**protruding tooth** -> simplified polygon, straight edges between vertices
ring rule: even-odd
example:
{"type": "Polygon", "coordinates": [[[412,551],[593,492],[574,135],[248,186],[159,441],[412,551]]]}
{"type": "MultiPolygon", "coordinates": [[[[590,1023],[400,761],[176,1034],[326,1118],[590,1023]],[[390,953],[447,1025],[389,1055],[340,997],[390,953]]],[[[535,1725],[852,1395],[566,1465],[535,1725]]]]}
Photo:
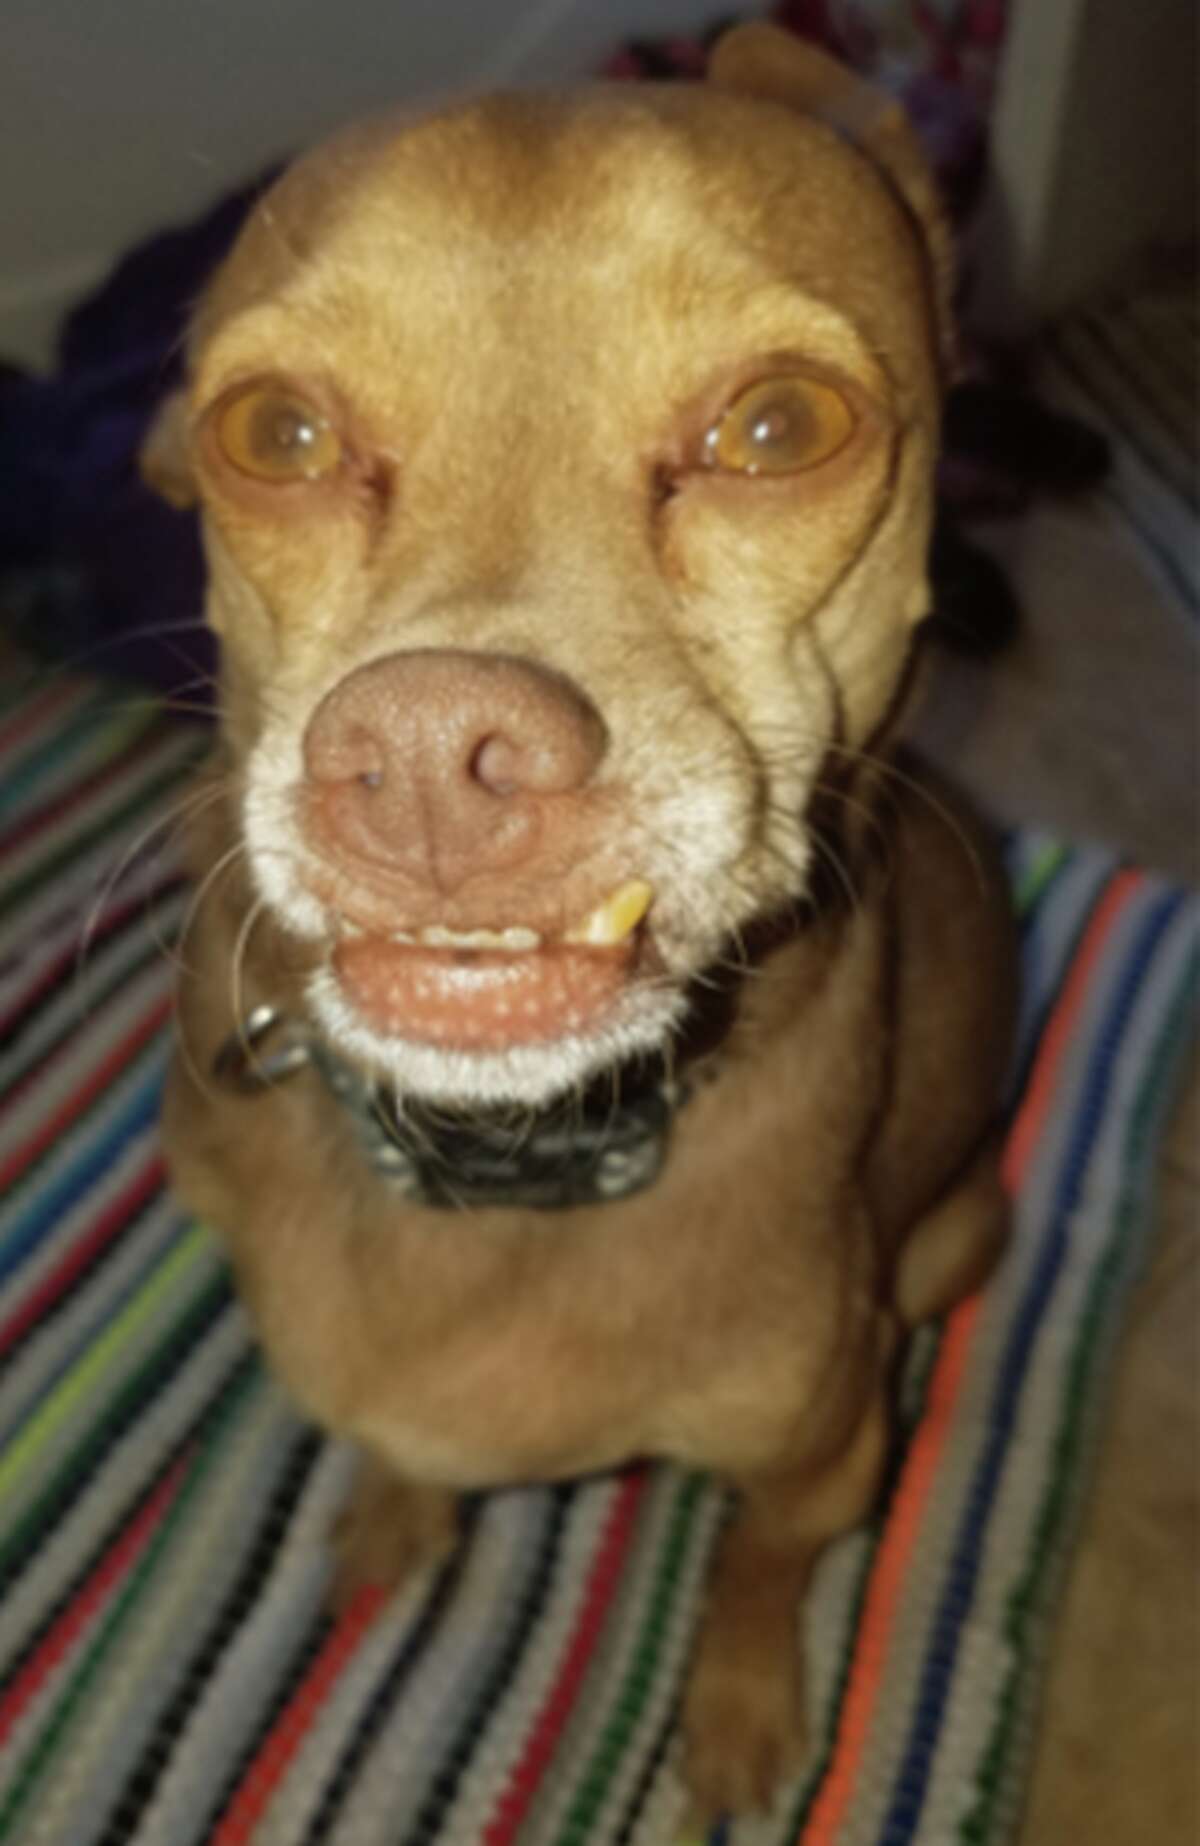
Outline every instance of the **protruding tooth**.
{"type": "Polygon", "coordinates": [[[616,946],[627,938],[644,917],[654,897],[653,889],[645,880],[636,879],[625,882],[580,922],[564,933],[563,940],[568,943],[602,947],[616,946]]]}

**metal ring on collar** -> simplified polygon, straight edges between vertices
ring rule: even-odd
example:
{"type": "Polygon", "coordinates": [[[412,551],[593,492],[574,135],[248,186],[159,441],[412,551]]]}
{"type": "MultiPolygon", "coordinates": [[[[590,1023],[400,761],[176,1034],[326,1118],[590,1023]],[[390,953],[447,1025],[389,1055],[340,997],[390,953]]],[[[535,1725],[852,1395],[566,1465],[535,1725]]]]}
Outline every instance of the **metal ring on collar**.
{"type": "Polygon", "coordinates": [[[267,1042],[280,1028],[288,1025],[287,1015],[265,1002],[254,1008],[240,1025],[220,1046],[212,1061],[212,1076],[223,1087],[240,1095],[255,1095],[293,1075],[310,1062],[309,1044],[298,1036],[285,1037],[274,1050],[266,1050],[267,1042]]]}

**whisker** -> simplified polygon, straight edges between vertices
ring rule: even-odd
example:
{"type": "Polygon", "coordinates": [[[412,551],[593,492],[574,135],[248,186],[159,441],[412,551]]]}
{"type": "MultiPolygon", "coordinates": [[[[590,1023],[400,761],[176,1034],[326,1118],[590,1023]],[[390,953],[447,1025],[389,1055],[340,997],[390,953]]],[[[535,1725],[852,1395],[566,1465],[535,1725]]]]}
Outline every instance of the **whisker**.
{"type": "Polygon", "coordinates": [[[86,961],[101,918],[136,860],[145,852],[157,834],[164,834],[156,850],[160,855],[167,847],[169,829],[179,829],[199,811],[226,792],[223,786],[191,790],[142,830],[122,853],[110,873],[105,877],[97,894],[90,906],[81,931],[75,961],[74,980],[82,981],[86,961]]]}
{"type": "Polygon", "coordinates": [[[205,900],[215,889],[219,881],[237,867],[239,861],[246,857],[248,850],[244,841],[238,840],[218,857],[201,882],[194,894],[179,934],[179,957],[178,966],[181,973],[187,975],[195,972],[186,962],[186,942],[205,900]]]}
{"type": "Polygon", "coordinates": [[[858,908],[862,900],[862,894],[854,883],[851,874],[842,857],[815,827],[808,833],[815,849],[837,879],[846,895],[849,908],[852,913],[858,908]]]}
{"type": "Polygon", "coordinates": [[[980,853],[974,842],[953,813],[921,780],[899,767],[892,758],[883,756],[876,752],[832,741],[801,737],[790,734],[789,741],[793,747],[787,753],[769,746],[764,752],[764,762],[769,768],[784,769],[795,766],[797,751],[816,742],[826,755],[837,757],[880,777],[884,781],[894,784],[920,801],[946,828],[962,849],[971,865],[980,888],[987,889],[980,853]]]}
{"type": "MultiPolygon", "coordinates": [[[[177,817],[175,826],[171,835],[163,838],[158,849],[160,854],[167,852],[184,829],[205,808],[212,806],[228,792],[224,786],[199,791],[189,812],[177,817]]],[[[188,971],[181,955],[178,944],[182,941],[182,928],[176,940],[169,941],[158,931],[156,923],[152,921],[151,926],[156,944],[163,956],[176,971],[177,975],[185,975],[188,971]]]]}
{"type": "Polygon", "coordinates": [[[230,997],[237,1036],[248,1068],[260,1068],[256,1052],[246,1032],[246,1014],[244,984],[244,966],[250,938],[254,928],[267,908],[267,899],[259,897],[249,908],[240,925],[235,939],[230,968],[230,997]]]}
{"type": "Polygon", "coordinates": [[[198,1066],[189,1045],[183,1021],[180,988],[176,985],[172,998],[171,1017],[174,1040],[185,1067],[200,1093],[209,1101],[216,1101],[217,1094],[208,1077],[198,1066]]]}
{"type": "MultiPolygon", "coordinates": [[[[162,639],[169,636],[206,630],[207,624],[203,616],[142,625],[106,636],[73,651],[64,658],[49,662],[39,659],[30,659],[28,679],[40,689],[79,672],[84,667],[101,659],[104,654],[133,641],[162,639]]],[[[186,663],[192,671],[196,670],[196,662],[190,660],[186,663]]]]}

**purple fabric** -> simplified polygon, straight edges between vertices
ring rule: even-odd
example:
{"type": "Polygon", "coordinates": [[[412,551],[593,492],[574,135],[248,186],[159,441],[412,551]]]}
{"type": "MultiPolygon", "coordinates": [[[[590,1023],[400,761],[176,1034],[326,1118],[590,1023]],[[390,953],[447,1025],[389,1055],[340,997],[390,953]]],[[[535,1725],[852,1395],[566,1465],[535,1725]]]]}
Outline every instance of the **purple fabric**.
{"type": "Polygon", "coordinates": [[[202,565],[196,519],[168,507],[145,487],[136,470],[137,453],[156,405],[179,378],[187,316],[206,279],[230,245],[264,179],[227,197],[192,225],[153,237],[122,258],[104,285],[68,316],[59,338],[56,371],[44,379],[9,370],[0,383],[0,582],[6,613],[27,646],[54,659],[86,657],[93,668],[140,680],[168,693],[187,686],[187,697],[201,695],[215,663],[211,638],[200,628],[202,565]]]}

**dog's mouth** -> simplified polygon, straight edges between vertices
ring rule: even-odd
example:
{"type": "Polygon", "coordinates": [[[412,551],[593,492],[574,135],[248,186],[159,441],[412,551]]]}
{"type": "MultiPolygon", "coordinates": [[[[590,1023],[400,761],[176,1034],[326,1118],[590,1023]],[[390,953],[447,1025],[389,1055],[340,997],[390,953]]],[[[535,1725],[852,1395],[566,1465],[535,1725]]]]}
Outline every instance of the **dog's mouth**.
{"type": "Polygon", "coordinates": [[[645,922],[655,893],[642,879],[631,879],[618,886],[574,924],[553,935],[520,924],[457,931],[440,924],[386,933],[359,927],[346,918],[331,956],[332,969],[347,1004],[374,1033],[449,1051],[487,1054],[593,1034],[608,1022],[636,972],[653,954],[645,922]]]}

